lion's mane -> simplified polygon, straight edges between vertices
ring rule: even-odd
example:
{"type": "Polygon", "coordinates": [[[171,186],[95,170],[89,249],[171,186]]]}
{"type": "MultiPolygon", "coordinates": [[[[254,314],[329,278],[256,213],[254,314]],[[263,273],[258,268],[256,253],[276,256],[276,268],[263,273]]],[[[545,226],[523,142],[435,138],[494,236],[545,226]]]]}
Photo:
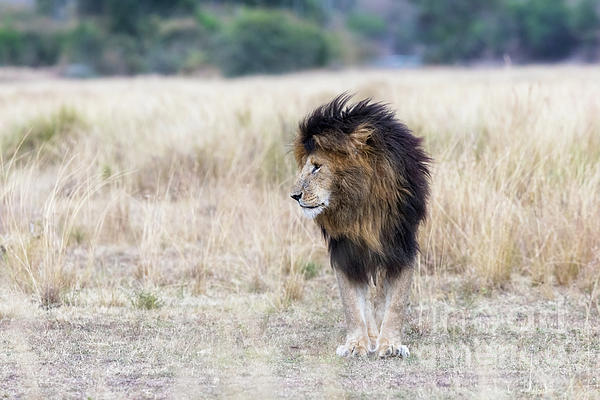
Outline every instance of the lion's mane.
{"type": "Polygon", "coordinates": [[[348,106],[350,96],[342,94],[329,103],[317,108],[300,123],[298,135],[294,144],[294,153],[299,166],[311,152],[319,150],[333,160],[334,176],[331,196],[335,200],[328,209],[316,218],[328,245],[332,266],[339,269],[354,281],[365,282],[381,268],[390,276],[396,275],[401,269],[412,265],[418,251],[417,228],[426,215],[426,205],[429,193],[429,159],[421,145],[421,139],[412,135],[410,130],[395,118],[394,113],[384,104],[367,99],[348,106]]]}

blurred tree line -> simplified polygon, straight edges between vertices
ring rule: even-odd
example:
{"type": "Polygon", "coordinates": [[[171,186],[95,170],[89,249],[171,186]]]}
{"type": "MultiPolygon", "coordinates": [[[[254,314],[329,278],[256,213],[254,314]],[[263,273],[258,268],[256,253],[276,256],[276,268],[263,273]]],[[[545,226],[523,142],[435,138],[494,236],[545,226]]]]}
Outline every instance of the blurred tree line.
{"type": "Polygon", "coordinates": [[[0,7],[0,65],[48,66],[53,65],[81,65],[84,74],[185,73],[215,68],[227,75],[282,72],[333,65],[367,63],[385,55],[396,54],[413,55],[427,63],[451,63],[498,62],[509,56],[513,62],[559,61],[572,58],[582,61],[596,61],[600,56],[600,1],[596,0],[344,0],[75,0],[37,0],[33,9],[0,7]]]}
{"type": "Polygon", "coordinates": [[[452,62],[485,58],[496,58],[508,55],[517,60],[524,61],[556,61],[575,55],[589,61],[598,56],[598,51],[600,27],[599,10],[600,3],[596,0],[489,0],[483,1],[467,0],[439,1],[434,0],[415,0],[415,4],[420,4],[417,22],[421,42],[427,47],[426,58],[432,62],[452,62]]]}

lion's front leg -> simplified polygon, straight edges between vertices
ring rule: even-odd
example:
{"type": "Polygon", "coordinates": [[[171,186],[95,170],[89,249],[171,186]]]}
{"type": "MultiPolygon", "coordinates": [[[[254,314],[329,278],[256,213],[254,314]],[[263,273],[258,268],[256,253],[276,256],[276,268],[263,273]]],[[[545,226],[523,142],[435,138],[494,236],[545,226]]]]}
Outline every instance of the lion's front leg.
{"type": "Polygon", "coordinates": [[[350,281],[346,275],[337,269],[335,269],[346,319],[347,334],[345,343],[339,346],[336,351],[337,355],[342,357],[355,356],[366,356],[371,346],[370,347],[369,333],[374,336],[374,332],[368,329],[376,329],[373,314],[370,310],[372,306],[368,297],[368,284],[357,283],[350,281]]]}
{"type": "Polygon", "coordinates": [[[408,346],[402,345],[401,336],[406,305],[408,301],[413,273],[413,268],[408,266],[403,268],[397,276],[392,278],[388,277],[384,280],[385,302],[385,308],[381,325],[379,336],[377,340],[377,353],[379,357],[401,356],[405,358],[409,356],[408,346]]]}

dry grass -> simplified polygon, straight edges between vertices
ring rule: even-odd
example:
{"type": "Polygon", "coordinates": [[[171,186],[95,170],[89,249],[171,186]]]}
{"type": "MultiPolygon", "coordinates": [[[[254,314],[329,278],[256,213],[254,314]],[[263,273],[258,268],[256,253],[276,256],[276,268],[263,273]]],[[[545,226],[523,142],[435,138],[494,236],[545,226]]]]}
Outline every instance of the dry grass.
{"type": "Polygon", "coordinates": [[[367,71],[219,81],[155,78],[7,83],[0,85],[0,272],[1,286],[0,331],[9,351],[0,362],[0,382],[0,394],[46,397],[65,392],[72,396],[174,397],[196,385],[203,393],[244,397],[243,384],[257,382],[255,390],[280,396],[358,393],[390,396],[394,387],[422,397],[472,394],[591,396],[599,385],[588,369],[597,366],[599,306],[600,248],[600,73],[596,68],[559,67],[495,70],[367,71]],[[331,356],[341,332],[339,307],[320,234],[311,223],[303,220],[287,195],[294,173],[293,159],[287,151],[299,119],[316,105],[345,90],[389,102],[408,125],[421,137],[435,160],[430,218],[421,233],[422,254],[413,297],[413,322],[406,330],[415,358],[407,363],[340,362],[331,356]],[[558,306],[573,319],[547,331],[536,322],[521,330],[512,325],[541,312],[552,313],[558,306]],[[25,366],[39,364],[59,367],[59,383],[25,366]],[[460,313],[460,320],[440,325],[439,314],[460,313]],[[68,363],[77,363],[83,375],[75,376],[68,363]],[[118,343],[117,348],[105,348],[103,343],[118,343]],[[78,362],[76,345],[84,346],[78,362]],[[104,364],[115,366],[115,371],[101,369],[104,364]],[[362,375],[371,369],[376,372],[367,379],[362,375]],[[552,354],[549,345],[564,353],[552,354]]]}

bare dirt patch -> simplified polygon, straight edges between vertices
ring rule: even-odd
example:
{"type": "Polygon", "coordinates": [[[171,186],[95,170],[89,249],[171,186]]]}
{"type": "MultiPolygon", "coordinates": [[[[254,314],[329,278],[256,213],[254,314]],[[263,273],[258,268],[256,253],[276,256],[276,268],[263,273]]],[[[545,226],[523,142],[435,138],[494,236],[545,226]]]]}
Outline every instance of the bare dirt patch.
{"type": "Polygon", "coordinates": [[[412,356],[407,360],[338,359],[333,351],[343,336],[341,311],[332,276],[327,273],[311,282],[306,298],[286,309],[274,309],[267,295],[223,295],[217,293],[195,296],[170,290],[160,292],[167,305],[157,310],[139,310],[131,306],[117,307],[71,306],[43,311],[32,304],[32,316],[21,315],[5,316],[0,324],[0,334],[3,345],[0,393],[5,397],[179,398],[210,397],[245,398],[258,396],[299,398],[344,397],[434,397],[493,396],[510,397],[591,395],[599,390],[600,335],[598,310],[586,313],[586,295],[557,291],[551,300],[538,293],[477,295],[467,298],[450,289],[440,290],[440,299],[414,299],[405,333],[412,356]]]}

